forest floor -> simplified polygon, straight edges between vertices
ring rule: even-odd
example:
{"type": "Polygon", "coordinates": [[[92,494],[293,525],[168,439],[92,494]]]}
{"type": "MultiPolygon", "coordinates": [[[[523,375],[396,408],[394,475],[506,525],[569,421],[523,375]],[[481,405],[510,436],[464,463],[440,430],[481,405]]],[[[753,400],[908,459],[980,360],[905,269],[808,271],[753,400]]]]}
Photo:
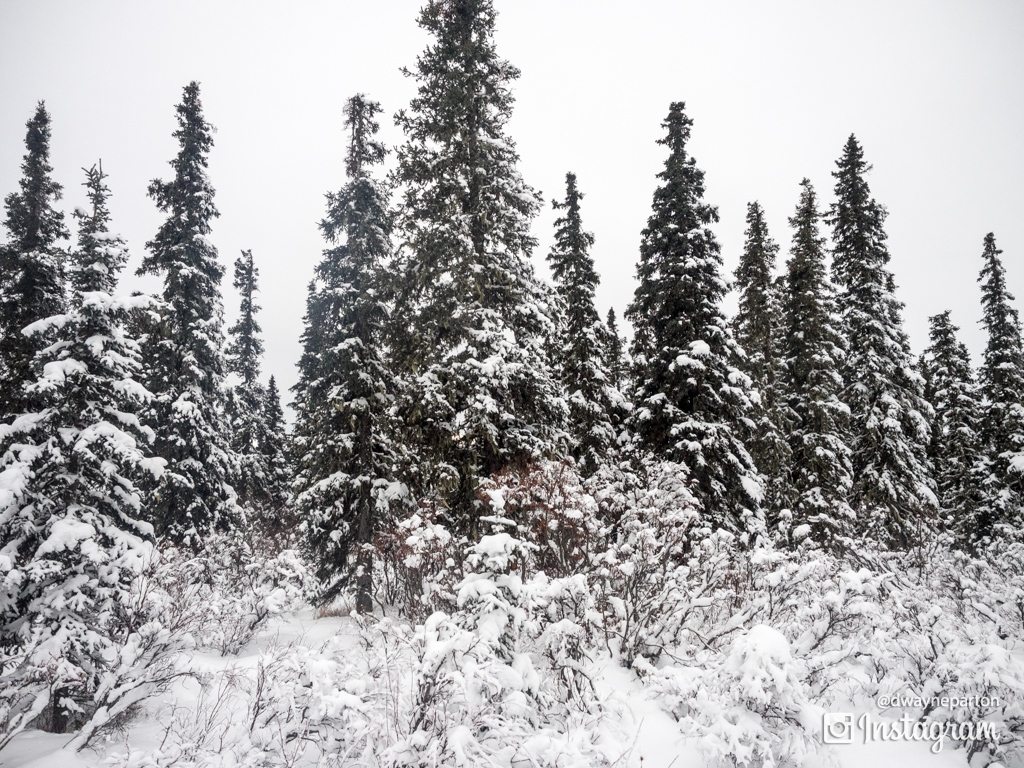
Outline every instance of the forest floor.
{"type": "MultiPolygon", "coordinates": [[[[28,729],[0,754],[0,764],[6,768],[110,768],[125,764],[124,754],[150,751],[159,748],[166,735],[169,723],[182,714],[215,707],[208,691],[217,688],[218,681],[242,676],[254,679],[261,660],[272,650],[284,648],[306,649],[316,652],[330,642],[355,654],[362,653],[363,637],[356,622],[348,617],[318,617],[312,608],[274,618],[238,655],[225,657],[207,651],[196,652],[190,657],[191,667],[205,680],[204,686],[194,677],[183,678],[163,695],[145,702],[131,720],[104,741],[74,754],[63,749],[69,737],[28,729]]],[[[621,714],[621,753],[616,764],[633,768],[703,768],[706,764],[696,743],[683,739],[673,718],[655,701],[635,675],[608,658],[599,660],[593,672],[599,696],[609,708],[621,714]]],[[[839,768],[904,768],[922,766],[933,768],[967,768],[965,752],[948,748],[933,755],[927,743],[893,742],[887,743],[856,743],[826,748],[817,762],[804,768],[833,765],[839,768]]],[[[245,712],[218,711],[216,717],[245,718],[245,712]]],[[[411,673],[400,671],[410,677],[398,685],[412,685],[411,673]]],[[[229,758],[223,765],[233,765],[229,758]]]]}

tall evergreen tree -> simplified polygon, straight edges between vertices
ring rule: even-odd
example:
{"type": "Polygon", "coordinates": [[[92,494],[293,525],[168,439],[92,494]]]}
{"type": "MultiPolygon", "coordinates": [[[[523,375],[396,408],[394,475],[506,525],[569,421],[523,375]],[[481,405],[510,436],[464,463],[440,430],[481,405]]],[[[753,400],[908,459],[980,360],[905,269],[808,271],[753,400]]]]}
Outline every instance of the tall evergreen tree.
{"type": "Polygon", "coordinates": [[[520,178],[516,148],[505,132],[513,107],[511,86],[519,71],[497,55],[494,39],[495,13],[492,0],[429,0],[422,9],[418,23],[433,38],[410,73],[418,87],[408,109],[396,115],[407,139],[399,151],[397,177],[403,189],[404,291],[399,302],[405,336],[398,345],[413,389],[407,419],[413,427],[413,439],[426,459],[422,476],[416,479],[421,491],[438,493],[451,512],[456,529],[476,537],[479,517],[486,505],[478,500],[479,481],[509,465],[549,454],[556,448],[565,411],[544,343],[553,330],[545,289],[535,276],[529,256],[536,244],[529,227],[539,205],[538,195],[520,178]]]}
{"type": "Polygon", "coordinates": [[[770,237],[763,209],[756,201],[747,206],[745,244],[735,276],[739,295],[738,311],[733,324],[736,341],[746,354],[744,369],[751,378],[760,397],[752,411],[753,425],[745,441],[758,469],[766,479],[766,493],[765,506],[770,513],[777,513],[783,506],[785,480],[790,448],[781,428],[781,403],[778,395],[780,367],[780,310],[774,274],[778,246],[770,237]]]}
{"type": "Polygon", "coordinates": [[[264,451],[271,441],[266,420],[266,391],[260,380],[261,361],[264,350],[257,314],[260,310],[257,300],[259,272],[251,251],[247,249],[235,260],[233,284],[240,296],[240,310],[237,322],[229,328],[229,342],[225,353],[227,369],[237,377],[238,381],[231,392],[227,410],[231,447],[237,459],[237,473],[233,480],[233,486],[243,507],[259,514],[275,501],[268,461],[264,451]]]}
{"type": "Polygon", "coordinates": [[[63,213],[54,208],[62,193],[62,186],[53,180],[49,156],[51,131],[50,118],[44,103],[40,101],[33,116],[27,123],[26,152],[21,167],[20,190],[5,197],[5,226],[11,239],[0,247],[0,418],[33,408],[25,388],[35,379],[31,360],[48,342],[47,334],[25,335],[22,329],[37,320],[59,314],[64,306],[64,253],[59,243],[68,236],[63,213]]]}
{"type": "Polygon", "coordinates": [[[627,385],[628,361],[626,353],[626,343],[618,328],[618,322],[613,306],[608,312],[606,319],[606,339],[605,366],[612,384],[623,393],[627,385]]]}
{"type": "Polygon", "coordinates": [[[387,188],[372,176],[387,154],[377,138],[379,105],[358,94],[346,103],[346,125],[351,133],[346,162],[348,181],[338,193],[328,194],[328,211],[320,227],[332,247],[325,250],[311,290],[299,383],[296,387],[297,422],[295,428],[298,473],[294,488],[297,508],[304,521],[306,536],[324,586],[322,600],[330,600],[354,580],[358,611],[372,611],[372,540],[395,500],[398,454],[392,440],[389,419],[392,406],[394,373],[385,361],[385,337],[390,312],[384,298],[386,271],[392,258],[393,215],[389,209],[387,188]]]}
{"type": "Polygon", "coordinates": [[[591,475],[608,455],[616,442],[617,427],[625,418],[625,401],[610,377],[607,367],[607,328],[601,321],[595,306],[595,292],[599,279],[589,252],[594,240],[593,235],[583,229],[580,206],[583,195],[578,189],[576,175],[570,172],[566,176],[566,198],[553,204],[563,214],[555,221],[555,242],[548,257],[555,283],[558,321],[558,337],[555,345],[555,361],[568,396],[569,422],[574,454],[584,474],[591,475]]]}
{"type": "Polygon", "coordinates": [[[278,532],[284,532],[289,524],[287,508],[289,496],[288,490],[293,478],[287,448],[289,440],[279,391],[275,377],[271,374],[265,392],[263,407],[263,440],[259,446],[267,471],[267,488],[269,499],[267,521],[270,527],[278,532]]]}
{"type": "Polygon", "coordinates": [[[827,275],[825,238],[819,233],[820,215],[815,190],[807,178],[801,181],[801,194],[794,216],[788,220],[794,233],[782,289],[782,346],[781,397],[785,404],[785,429],[791,449],[786,502],[792,507],[794,526],[809,525],[816,541],[839,547],[854,530],[853,512],[847,500],[853,483],[850,450],[847,444],[848,408],[840,399],[843,383],[839,370],[844,358],[843,341],[835,316],[833,289],[827,275]]]}
{"type": "Polygon", "coordinates": [[[922,356],[921,372],[925,380],[925,395],[934,410],[929,455],[933,468],[941,511],[948,527],[970,544],[977,530],[983,478],[978,460],[983,456],[981,434],[983,412],[979,390],[975,382],[967,349],[957,337],[958,328],[952,324],[949,309],[930,318],[929,346],[922,356]]]}
{"type": "Polygon", "coordinates": [[[180,148],[171,165],[175,175],[171,181],[153,180],[148,192],[167,218],[149,244],[139,272],[163,277],[163,317],[154,326],[144,350],[149,386],[155,396],[149,422],[159,425],[154,452],[167,461],[167,469],[149,494],[147,509],[159,534],[199,547],[203,535],[212,529],[230,530],[239,514],[230,480],[234,472],[234,459],[227,440],[222,408],[224,367],[223,348],[223,314],[220,284],[224,272],[215,248],[208,239],[212,219],[218,215],[213,199],[214,191],[206,173],[213,132],[202,114],[198,82],[185,86],[182,102],[176,107],[178,128],[174,133],[180,148]]]}
{"type": "Polygon", "coordinates": [[[108,233],[108,192],[102,171],[95,166],[86,172],[90,209],[75,212],[79,223],[78,245],[72,256],[70,278],[73,294],[69,311],[41,319],[27,328],[30,338],[44,333],[52,342],[37,353],[32,366],[38,378],[27,389],[37,409],[14,418],[0,428],[4,449],[0,462],[0,558],[5,564],[0,596],[0,633],[6,646],[17,642],[26,652],[23,664],[7,668],[1,682],[32,686],[42,674],[51,689],[49,730],[64,732],[73,725],[75,699],[89,692],[115,657],[109,652],[111,624],[128,604],[130,586],[146,553],[145,541],[152,536],[152,527],[141,521],[142,505],[136,483],[142,475],[159,471],[160,462],[146,456],[153,432],[140,426],[137,414],[149,394],[138,382],[139,364],[137,344],[125,333],[129,310],[140,301],[115,296],[118,276],[128,258],[123,240],[108,233]]]}
{"type": "Polygon", "coordinates": [[[722,277],[720,247],[709,226],[718,220],[717,209],[704,201],[704,175],[687,151],[692,121],[685,113],[683,102],[674,102],[663,125],[667,135],[658,142],[670,151],[653,200],[653,210],[643,233],[637,275],[639,283],[627,315],[636,329],[633,346],[636,374],[635,408],[631,421],[644,446],[662,458],[686,464],[692,475],[695,495],[719,525],[735,529],[760,529],[761,480],[740,435],[749,428],[752,409],[750,379],[739,370],[743,354],[732,336],[720,306],[727,289],[722,277]]]}
{"type": "Polygon", "coordinates": [[[989,232],[984,239],[983,266],[979,278],[982,288],[983,325],[988,336],[980,374],[981,387],[985,402],[985,412],[982,427],[986,463],[982,503],[971,539],[982,542],[995,534],[1019,535],[1024,524],[1024,362],[1019,315],[1013,304],[1014,298],[1007,288],[1005,269],[993,234],[989,232]]]}
{"type": "Polygon", "coordinates": [[[830,211],[834,242],[833,275],[838,288],[837,303],[847,338],[843,400],[850,406],[852,458],[855,479],[851,499],[861,533],[901,548],[912,543],[935,516],[936,500],[926,450],[930,435],[929,418],[930,408],[923,397],[923,382],[914,371],[908,341],[902,326],[902,304],[894,297],[895,281],[888,267],[890,259],[884,229],[885,211],[872,197],[865,177],[870,168],[855,137],[851,135],[834,172],[836,200],[830,211]]]}

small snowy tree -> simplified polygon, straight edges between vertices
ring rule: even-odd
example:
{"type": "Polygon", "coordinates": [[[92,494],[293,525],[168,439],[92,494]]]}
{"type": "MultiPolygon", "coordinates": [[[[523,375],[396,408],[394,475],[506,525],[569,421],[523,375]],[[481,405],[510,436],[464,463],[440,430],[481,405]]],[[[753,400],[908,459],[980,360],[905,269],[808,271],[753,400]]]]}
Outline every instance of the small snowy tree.
{"type": "Polygon", "coordinates": [[[324,251],[310,295],[299,382],[296,388],[297,421],[295,431],[298,475],[294,487],[298,511],[303,516],[306,536],[324,586],[321,599],[330,600],[355,578],[357,610],[372,611],[373,539],[395,501],[398,455],[390,429],[394,376],[385,359],[384,333],[390,313],[383,296],[387,268],[392,257],[391,233],[393,224],[386,187],[372,176],[385,157],[385,148],[377,138],[379,105],[358,94],[346,102],[346,125],[352,132],[345,166],[350,181],[337,193],[328,194],[328,212],[320,228],[334,246],[324,251]]]}
{"type": "Polygon", "coordinates": [[[709,226],[718,220],[717,209],[704,201],[704,175],[687,151],[692,122],[680,101],[672,104],[664,125],[666,136],[658,142],[670,151],[653,202],[653,211],[642,235],[641,254],[637,269],[638,285],[627,315],[634,325],[635,393],[631,423],[644,447],[659,457],[688,466],[696,497],[719,525],[736,530],[753,531],[761,528],[762,481],[741,437],[751,426],[752,403],[750,378],[741,372],[742,353],[731,334],[720,306],[727,289],[721,275],[721,249],[709,226]]]}
{"type": "Polygon", "coordinates": [[[138,479],[159,472],[163,462],[147,457],[152,432],[142,426],[137,413],[151,395],[138,383],[139,363],[137,344],[124,332],[130,310],[140,300],[115,296],[117,278],[128,257],[122,240],[108,233],[107,189],[102,171],[95,166],[86,172],[90,209],[75,211],[79,224],[78,245],[72,255],[70,280],[73,293],[70,311],[37,321],[25,330],[30,335],[44,333],[53,341],[37,354],[34,365],[38,378],[27,390],[37,409],[0,426],[0,542],[0,620],[5,645],[20,644],[20,661],[4,669],[2,690],[40,690],[41,694],[14,718],[24,723],[49,700],[49,730],[63,732],[81,719],[81,701],[98,686],[107,666],[119,662],[112,650],[111,627],[130,601],[130,586],[148,557],[152,527],[143,521],[138,479]]]}

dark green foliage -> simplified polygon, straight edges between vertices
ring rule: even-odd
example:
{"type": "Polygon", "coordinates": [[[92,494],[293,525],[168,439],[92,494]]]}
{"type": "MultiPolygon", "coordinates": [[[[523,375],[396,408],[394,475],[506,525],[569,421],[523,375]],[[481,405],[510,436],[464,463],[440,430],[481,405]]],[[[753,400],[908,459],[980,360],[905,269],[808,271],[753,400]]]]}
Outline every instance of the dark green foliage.
{"type": "Polygon", "coordinates": [[[10,240],[0,247],[0,418],[33,408],[25,387],[35,379],[31,360],[48,342],[47,333],[27,335],[22,330],[37,320],[58,314],[64,309],[64,252],[58,243],[68,237],[63,213],[54,208],[62,193],[62,187],[51,178],[52,170],[49,160],[51,131],[50,118],[44,103],[40,102],[33,116],[27,123],[26,152],[21,165],[22,177],[19,182],[19,191],[5,197],[5,224],[10,240]]]}
{"type": "Polygon", "coordinates": [[[736,341],[746,354],[743,368],[750,377],[760,397],[751,411],[752,426],[746,437],[746,444],[758,469],[765,478],[766,494],[764,506],[773,518],[782,508],[786,494],[784,486],[790,449],[781,429],[782,415],[779,395],[780,355],[780,309],[774,275],[778,245],[770,238],[764,212],[758,202],[748,204],[746,220],[747,225],[744,248],[736,274],[736,286],[740,293],[738,311],[733,325],[736,341]]]}
{"type": "Polygon", "coordinates": [[[580,209],[581,194],[578,189],[575,173],[566,175],[566,198],[553,206],[562,213],[555,223],[555,242],[548,256],[556,286],[558,328],[554,357],[568,401],[572,451],[584,475],[591,475],[606,458],[615,445],[618,427],[625,417],[625,401],[610,377],[606,363],[608,352],[608,330],[601,321],[595,306],[595,291],[598,281],[590,251],[594,236],[583,230],[580,209]]]}
{"type": "Polygon", "coordinates": [[[958,328],[951,323],[949,310],[930,318],[930,343],[921,358],[921,372],[925,380],[925,395],[934,410],[929,455],[933,467],[940,507],[946,526],[968,544],[976,543],[979,524],[978,514],[982,505],[983,457],[981,437],[983,409],[980,392],[975,382],[967,349],[957,337],[958,328]]]}
{"type": "Polygon", "coordinates": [[[731,334],[720,307],[727,288],[721,276],[720,247],[709,227],[719,219],[716,208],[704,202],[704,175],[686,151],[692,122],[685,114],[683,102],[673,103],[664,125],[666,136],[659,141],[670,152],[653,199],[653,210],[643,234],[637,274],[639,284],[627,315],[634,325],[635,407],[631,422],[644,447],[661,459],[684,463],[692,473],[695,494],[718,525],[736,529],[760,528],[761,479],[739,435],[749,429],[752,409],[750,379],[738,370],[743,355],[731,334]]]}
{"type": "Polygon", "coordinates": [[[982,436],[985,456],[983,499],[971,537],[974,541],[984,541],[995,534],[1019,536],[1023,526],[1022,509],[1024,502],[1024,355],[1018,311],[1013,305],[1014,298],[1007,288],[1005,269],[993,234],[989,233],[984,239],[983,265],[979,278],[982,288],[982,325],[989,334],[980,371],[980,383],[985,402],[982,436]]]}
{"type": "Polygon", "coordinates": [[[847,444],[848,409],[840,399],[843,383],[839,370],[845,354],[835,315],[832,287],[827,276],[825,241],[819,232],[820,215],[815,191],[808,179],[801,181],[801,195],[794,215],[789,221],[793,231],[790,254],[782,284],[782,306],[783,310],[781,396],[785,409],[784,422],[792,456],[786,484],[787,502],[793,513],[793,527],[808,525],[815,541],[836,546],[854,531],[853,513],[847,500],[852,484],[850,450],[847,444]]]}
{"type": "Polygon", "coordinates": [[[403,320],[395,345],[411,388],[402,414],[420,461],[413,480],[420,494],[438,497],[456,529],[475,538],[482,507],[478,495],[480,481],[509,466],[552,454],[558,448],[565,411],[544,344],[553,332],[545,287],[536,279],[530,257],[535,244],[529,225],[539,206],[539,196],[520,178],[516,148],[505,132],[514,107],[511,86],[519,71],[497,55],[494,39],[495,11],[491,0],[430,0],[423,8],[418,21],[431,40],[410,73],[418,89],[408,108],[396,116],[407,137],[398,154],[397,178],[402,188],[401,225],[404,243],[398,315],[403,320]]]}
{"type": "Polygon", "coordinates": [[[908,342],[902,326],[902,305],[895,297],[884,228],[885,210],[873,199],[865,177],[870,168],[854,135],[850,137],[834,172],[836,200],[830,212],[834,244],[833,277],[838,289],[837,304],[846,340],[847,353],[842,370],[844,381],[843,399],[851,409],[851,441],[854,483],[851,498],[859,533],[896,547],[905,547],[916,541],[933,521],[936,505],[932,475],[926,452],[930,434],[929,420],[930,408],[923,397],[923,383],[913,370],[908,342]]]}
{"type": "Polygon", "coordinates": [[[148,192],[167,218],[147,247],[149,252],[138,271],[163,278],[161,318],[153,326],[144,348],[149,387],[155,397],[148,421],[158,428],[155,452],[168,463],[159,483],[149,491],[147,510],[159,534],[200,547],[203,534],[212,529],[232,529],[239,513],[229,479],[234,476],[234,459],[227,442],[221,404],[224,372],[221,285],[223,268],[209,239],[212,219],[218,215],[213,199],[214,191],[207,176],[207,156],[212,144],[211,128],[202,115],[198,82],[185,87],[182,101],[176,108],[178,128],[173,134],[180,144],[177,156],[170,162],[175,176],[169,181],[153,180],[148,192]]]}
{"type": "Polygon", "coordinates": [[[372,175],[385,158],[385,149],[377,138],[379,105],[358,94],[346,103],[346,125],[352,132],[346,164],[348,181],[338,193],[328,194],[327,214],[320,226],[326,239],[334,245],[325,250],[309,292],[299,383],[295,387],[297,419],[294,434],[298,475],[294,487],[297,508],[324,588],[321,599],[327,602],[354,579],[358,611],[372,610],[372,539],[403,496],[395,479],[399,459],[391,438],[390,412],[394,401],[395,375],[386,362],[384,333],[389,324],[389,309],[383,297],[392,255],[393,216],[389,210],[387,188],[372,175]]]}

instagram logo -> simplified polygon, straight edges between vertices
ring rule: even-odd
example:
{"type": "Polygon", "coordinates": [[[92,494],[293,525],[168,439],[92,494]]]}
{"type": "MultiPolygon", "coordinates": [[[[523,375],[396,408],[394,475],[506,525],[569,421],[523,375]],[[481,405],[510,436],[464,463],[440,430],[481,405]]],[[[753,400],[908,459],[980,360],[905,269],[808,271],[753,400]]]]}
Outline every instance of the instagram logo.
{"type": "Polygon", "coordinates": [[[822,719],[822,739],[824,744],[836,745],[841,744],[852,744],[854,737],[854,715],[849,713],[825,713],[822,719]]]}

